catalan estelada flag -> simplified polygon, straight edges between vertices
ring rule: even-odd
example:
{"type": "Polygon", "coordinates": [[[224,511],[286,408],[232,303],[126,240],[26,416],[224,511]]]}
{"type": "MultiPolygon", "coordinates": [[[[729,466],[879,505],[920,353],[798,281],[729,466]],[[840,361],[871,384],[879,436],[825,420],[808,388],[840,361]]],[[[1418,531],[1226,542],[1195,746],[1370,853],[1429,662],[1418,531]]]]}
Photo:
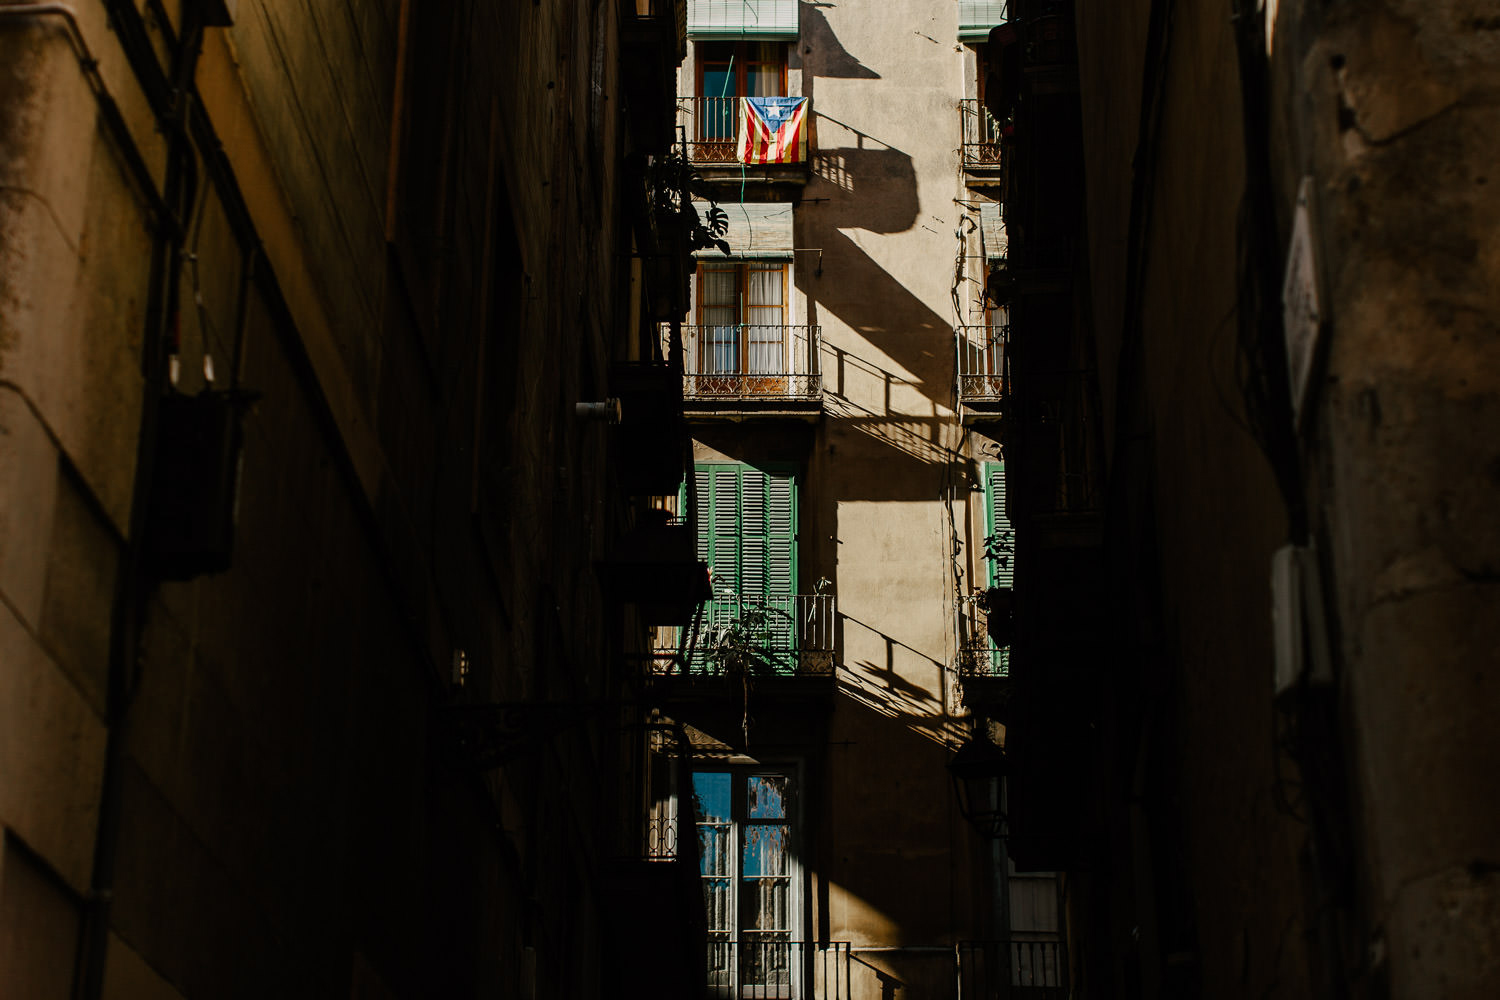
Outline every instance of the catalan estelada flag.
{"type": "Polygon", "coordinates": [[[738,141],[738,159],[745,164],[771,164],[806,162],[807,134],[805,118],[807,103],[806,97],[741,97],[740,102],[740,115],[738,141]]]}

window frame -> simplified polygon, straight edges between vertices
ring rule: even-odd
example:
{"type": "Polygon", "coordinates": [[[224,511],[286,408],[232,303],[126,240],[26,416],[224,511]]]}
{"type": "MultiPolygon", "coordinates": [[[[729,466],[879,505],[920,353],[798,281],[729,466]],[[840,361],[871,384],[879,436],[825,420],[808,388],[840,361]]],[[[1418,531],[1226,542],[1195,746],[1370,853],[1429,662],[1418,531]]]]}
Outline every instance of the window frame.
{"type": "MultiPolygon", "coordinates": [[[[712,983],[713,969],[710,961],[708,989],[713,997],[747,997],[795,1000],[806,997],[812,949],[805,937],[808,868],[802,863],[805,783],[801,761],[746,762],[742,760],[696,761],[689,771],[688,804],[677,804],[677,815],[690,815],[698,845],[700,884],[710,878],[703,871],[707,855],[700,833],[700,814],[695,801],[698,774],[729,774],[731,787],[730,845],[728,851],[734,862],[730,877],[732,899],[727,909],[734,923],[722,940],[734,943],[731,983],[712,983]],[[772,822],[751,820],[748,816],[748,779],[759,776],[785,777],[788,783],[785,824],[787,828],[786,875],[788,889],[786,930],[768,933],[784,933],[790,946],[789,981],[786,985],[745,983],[743,967],[745,935],[743,905],[745,830],[751,826],[769,826],[772,822]]],[[[705,890],[705,922],[709,925],[710,957],[714,943],[711,914],[708,910],[709,893],[705,890]]]]}
{"type": "MultiPolygon", "coordinates": [[[[700,331],[706,331],[711,327],[732,325],[738,328],[735,372],[726,372],[714,367],[713,346],[705,333],[700,333],[697,348],[698,354],[696,371],[701,374],[718,374],[783,376],[794,373],[791,352],[789,312],[790,272],[789,261],[737,257],[731,260],[698,260],[695,276],[695,318],[700,331]],[[768,326],[776,324],[748,323],[747,310],[752,307],[749,301],[750,275],[752,270],[780,272],[781,353],[780,370],[771,372],[748,372],[750,349],[748,328],[752,326],[768,326]],[[735,321],[731,324],[715,324],[707,322],[704,315],[708,308],[723,309],[727,306],[706,304],[707,272],[724,273],[731,269],[735,271],[735,321]]],[[[767,309],[773,306],[757,305],[757,309],[767,309]]]]}
{"type": "Polygon", "coordinates": [[[744,96],[787,96],[789,59],[787,41],[738,39],[734,40],[695,40],[694,72],[695,76],[695,94],[700,97],[738,98],[744,96]],[[747,92],[748,68],[752,66],[770,66],[778,68],[776,92],[768,95],[752,95],[747,92]],[[704,76],[711,66],[733,67],[734,93],[709,94],[704,91],[704,76]],[[775,46],[780,59],[750,59],[749,52],[756,46],[775,46]],[[727,57],[718,57],[715,49],[728,52],[727,57]]]}

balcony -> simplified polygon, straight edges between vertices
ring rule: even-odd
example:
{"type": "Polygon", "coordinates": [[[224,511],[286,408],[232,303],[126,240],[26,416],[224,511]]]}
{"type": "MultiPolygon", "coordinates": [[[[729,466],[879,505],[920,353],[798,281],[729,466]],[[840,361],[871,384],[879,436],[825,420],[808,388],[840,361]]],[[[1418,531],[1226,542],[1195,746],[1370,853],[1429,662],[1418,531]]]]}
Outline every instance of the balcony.
{"type": "Polygon", "coordinates": [[[1002,145],[1007,127],[995,118],[978,99],[963,99],[959,105],[961,132],[961,165],[969,177],[969,183],[974,186],[1000,185],[1003,180],[1003,164],[1002,145]]]}
{"type": "Polygon", "coordinates": [[[810,107],[804,108],[799,137],[789,137],[780,162],[744,163],[739,156],[739,135],[741,112],[741,98],[737,96],[719,97],[683,97],[677,98],[677,129],[684,143],[686,156],[707,183],[760,184],[777,183],[801,186],[807,183],[810,154],[809,149],[810,107]]]}
{"type": "Polygon", "coordinates": [[[959,400],[965,409],[965,420],[987,417],[998,417],[1010,394],[1008,354],[1009,326],[964,326],[957,329],[956,344],[959,400]]]}
{"type": "Polygon", "coordinates": [[[1064,1000],[1068,995],[1065,956],[1060,942],[1054,938],[1027,940],[1018,934],[1009,940],[960,942],[957,947],[957,1000],[992,1000],[1004,997],[1013,1000],[1064,1000]]]}
{"type": "Polygon", "coordinates": [[[981,592],[958,598],[955,603],[954,623],[956,635],[957,671],[965,703],[971,709],[1003,722],[1012,692],[1010,681],[1010,645],[996,645],[991,637],[986,592],[981,592]]]}
{"type": "Polygon", "coordinates": [[[785,679],[832,676],[834,669],[835,598],[828,594],[741,595],[721,592],[705,604],[694,627],[657,629],[650,669],[653,676],[698,679],[720,679],[745,674],[754,678],[785,679]]]}
{"type": "Polygon", "coordinates": [[[766,932],[754,937],[735,940],[715,937],[711,932],[708,944],[708,987],[704,996],[758,1000],[765,997],[783,1000],[848,1000],[851,996],[850,977],[852,969],[851,945],[846,942],[821,943],[785,940],[778,940],[777,932],[766,932]]]}
{"type": "Polygon", "coordinates": [[[683,393],[685,410],[696,416],[729,415],[737,417],[753,414],[816,417],[821,411],[823,383],[820,371],[821,332],[819,326],[738,324],[722,326],[683,326],[682,331],[685,365],[683,393]]]}

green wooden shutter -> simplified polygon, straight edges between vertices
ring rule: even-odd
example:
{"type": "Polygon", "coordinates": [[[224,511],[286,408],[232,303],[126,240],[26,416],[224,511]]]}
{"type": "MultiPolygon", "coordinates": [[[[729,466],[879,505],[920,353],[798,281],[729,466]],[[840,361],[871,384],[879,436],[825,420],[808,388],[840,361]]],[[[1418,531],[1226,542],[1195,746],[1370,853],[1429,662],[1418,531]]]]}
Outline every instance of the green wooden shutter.
{"type": "MultiPolygon", "coordinates": [[[[1014,558],[1015,538],[1011,523],[1006,513],[1006,481],[1003,463],[986,463],[982,469],[986,515],[986,554],[990,587],[1012,588],[1014,579],[1014,558]]],[[[991,653],[992,669],[997,676],[1008,676],[1010,648],[994,648],[992,643],[991,653]]]]}
{"type": "MultiPolygon", "coordinates": [[[[768,665],[779,673],[795,670],[796,627],[795,586],[795,482],[791,472],[765,470],[744,465],[719,463],[698,465],[694,473],[699,493],[698,519],[699,553],[712,568],[714,596],[705,609],[706,636],[739,619],[745,607],[763,608],[767,614],[766,643],[768,665]]],[[[695,654],[694,667],[702,669],[707,659],[695,654]]]]}
{"type": "Polygon", "coordinates": [[[799,611],[796,605],[796,523],[795,484],[789,474],[771,474],[765,474],[765,543],[766,611],[771,648],[775,650],[774,665],[777,672],[796,673],[799,646],[796,642],[796,621],[799,611]]]}
{"type": "Polygon", "coordinates": [[[1006,483],[1003,463],[986,463],[983,470],[983,481],[986,510],[986,543],[989,585],[1008,588],[1013,586],[1014,562],[1014,535],[1010,521],[1006,514],[1006,483]]]}

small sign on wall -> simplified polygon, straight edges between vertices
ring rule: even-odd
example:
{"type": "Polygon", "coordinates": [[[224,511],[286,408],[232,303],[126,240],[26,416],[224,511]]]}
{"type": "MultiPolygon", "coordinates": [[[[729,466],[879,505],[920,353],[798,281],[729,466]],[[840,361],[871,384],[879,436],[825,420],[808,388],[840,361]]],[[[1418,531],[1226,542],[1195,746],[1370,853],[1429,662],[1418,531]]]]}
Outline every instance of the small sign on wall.
{"type": "Polygon", "coordinates": [[[1295,213],[1282,290],[1283,323],[1294,423],[1300,425],[1308,384],[1322,325],[1323,315],[1318,277],[1318,266],[1312,233],[1312,213],[1313,179],[1309,176],[1303,178],[1299,186],[1295,213]]]}

